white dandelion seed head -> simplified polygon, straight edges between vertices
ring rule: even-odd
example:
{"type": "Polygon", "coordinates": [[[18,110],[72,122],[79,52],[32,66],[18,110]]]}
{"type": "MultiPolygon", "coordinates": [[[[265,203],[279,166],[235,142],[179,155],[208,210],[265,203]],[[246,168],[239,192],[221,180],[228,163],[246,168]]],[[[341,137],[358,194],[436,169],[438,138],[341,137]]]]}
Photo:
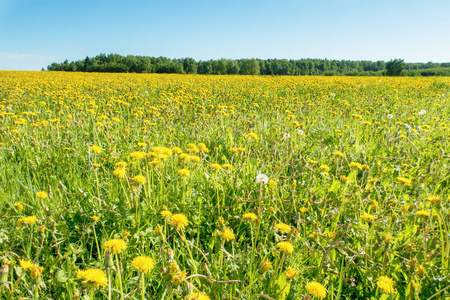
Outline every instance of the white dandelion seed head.
{"type": "Polygon", "coordinates": [[[284,139],[288,139],[292,136],[288,133],[284,133],[283,136],[284,139]]]}
{"type": "Polygon", "coordinates": [[[297,131],[298,135],[303,136],[304,135],[304,131],[300,129],[300,130],[297,131]]]}
{"type": "Polygon", "coordinates": [[[263,174],[259,174],[256,176],[256,180],[258,183],[267,184],[269,180],[268,176],[263,174]]]}
{"type": "Polygon", "coordinates": [[[387,117],[388,119],[392,119],[393,117],[393,115],[392,114],[388,114],[387,117]]]}
{"type": "Polygon", "coordinates": [[[335,98],[333,97],[335,97],[335,93],[331,93],[331,97],[335,98]]]}
{"type": "Polygon", "coordinates": [[[422,110],[418,112],[419,117],[420,116],[425,114],[426,112],[426,110],[422,110]]]}

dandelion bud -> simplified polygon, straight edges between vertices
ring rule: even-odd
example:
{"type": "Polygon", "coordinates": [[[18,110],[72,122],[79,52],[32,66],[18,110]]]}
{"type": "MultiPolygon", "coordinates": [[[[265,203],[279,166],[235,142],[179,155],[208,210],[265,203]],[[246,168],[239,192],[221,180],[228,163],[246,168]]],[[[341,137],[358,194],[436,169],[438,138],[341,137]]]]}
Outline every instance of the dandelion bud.
{"type": "Polygon", "coordinates": [[[422,265],[421,265],[417,268],[416,273],[416,274],[420,276],[424,276],[426,272],[425,267],[422,265]]]}
{"type": "Polygon", "coordinates": [[[168,273],[168,272],[167,268],[163,267],[161,267],[161,269],[160,269],[162,274],[165,275],[169,274],[168,273]]]}
{"type": "Polygon", "coordinates": [[[114,267],[114,264],[112,255],[110,251],[108,249],[105,253],[105,260],[104,265],[105,263],[105,268],[110,268],[114,267]]]}
{"type": "Polygon", "coordinates": [[[259,271],[262,273],[268,272],[271,268],[272,270],[272,264],[268,261],[262,261],[259,265],[259,271]]]}
{"type": "Polygon", "coordinates": [[[190,282],[187,282],[186,284],[186,288],[187,288],[189,292],[193,289],[194,289],[194,285],[190,282]]]}
{"type": "Polygon", "coordinates": [[[203,263],[202,265],[202,269],[204,272],[208,272],[209,270],[209,268],[206,263],[203,263]]]}
{"type": "Polygon", "coordinates": [[[164,250],[165,255],[167,255],[171,261],[173,258],[174,254],[173,250],[169,248],[170,249],[164,250]]]}
{"type": "Polygon", "coordinates": [[[307,295],[306,295],[301,299],[304,300],[312,300],[311,296],[307,295]]]}
{"type": "Polygon", "coordinates": [[[7,284],[8,281],[9,267],[7,264],[5,264],[1,267],[0,272],[0,285],[2,285],[7,284]]]}

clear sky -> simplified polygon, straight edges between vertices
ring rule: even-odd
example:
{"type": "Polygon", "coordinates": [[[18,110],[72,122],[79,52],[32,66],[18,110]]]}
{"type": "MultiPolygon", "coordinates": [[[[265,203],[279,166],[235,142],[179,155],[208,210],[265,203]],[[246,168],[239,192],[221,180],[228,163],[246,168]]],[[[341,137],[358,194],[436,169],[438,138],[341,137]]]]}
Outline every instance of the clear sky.
{"type": "Polygon", "coordinates": [[[408,62],[450,62],[450,0],[241,0],[237,1],[171,0],[152,1],[84,0],[0,0],[0,70],[39,70],[53,62],[78,60],[104,53],[113,53],[175,58],[191,57],[197,60],[225,58],[285,58],[289,59],[316,58],[360,60],[386,60],[401,58],[408,62]]]}

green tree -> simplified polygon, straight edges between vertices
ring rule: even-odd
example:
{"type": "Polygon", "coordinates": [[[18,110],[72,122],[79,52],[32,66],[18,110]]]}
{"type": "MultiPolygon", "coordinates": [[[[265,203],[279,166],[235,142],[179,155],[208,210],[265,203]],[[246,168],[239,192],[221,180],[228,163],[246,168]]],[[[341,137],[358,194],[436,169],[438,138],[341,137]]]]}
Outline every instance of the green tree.
{"type": "Polygon", "coordinates": [[[401,73],[405,66],[404,60],[402,59],[393,59],[395,60],[390,60],[390,61],[386,63],[386,75],[389,76],[400,76],[401,73]]]}

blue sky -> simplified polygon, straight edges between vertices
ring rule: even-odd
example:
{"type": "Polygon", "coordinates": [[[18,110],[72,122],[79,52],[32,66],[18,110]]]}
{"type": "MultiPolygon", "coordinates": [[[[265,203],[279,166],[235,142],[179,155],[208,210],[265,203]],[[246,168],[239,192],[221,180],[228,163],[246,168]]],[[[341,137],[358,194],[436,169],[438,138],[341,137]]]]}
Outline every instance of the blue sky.
{"type": "Polygon", "coordinates": [[[299,0],[217,1],[211,0],[119,1],[51,0],[43,1],[21,0],[0,0],[0,70],[39,70],[53,62],[78,60],[104,53],[115,53],[125,55],[165,56],[171,58],[192,57],[197,60],[225,58],[285,58],[289,59],[316,58],[385,61],[395,58],[402,58],[409,62],[450,62],[450,0],[299,0]]]}

